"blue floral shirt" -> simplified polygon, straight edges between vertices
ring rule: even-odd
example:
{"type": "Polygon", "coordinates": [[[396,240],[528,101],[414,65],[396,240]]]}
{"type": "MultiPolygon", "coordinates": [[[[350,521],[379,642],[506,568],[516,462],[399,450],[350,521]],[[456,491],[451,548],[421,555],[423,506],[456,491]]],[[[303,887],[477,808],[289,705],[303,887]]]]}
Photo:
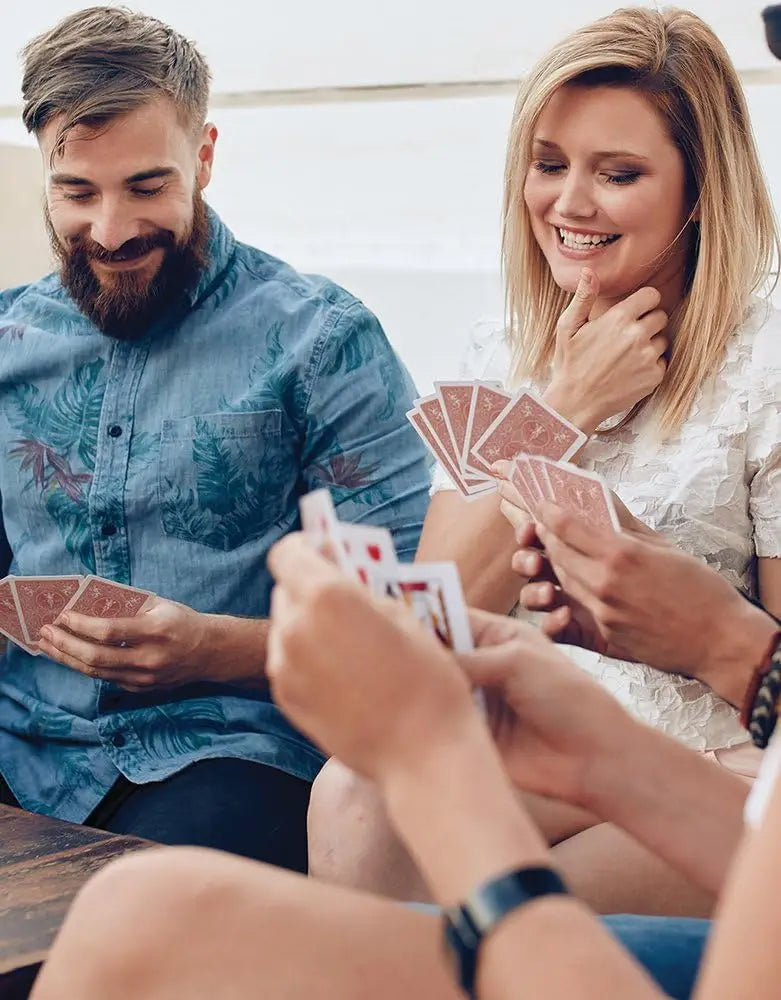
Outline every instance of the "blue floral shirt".
{"type": "MultiPolygon", "coordinates": [[[[426,508],[429,478],[424,449],[405,418],[415,389],[374,316],[357,299],[324,278],[301,275],[277,259],[242,243],[210,212],[210,265],[185,310],[154,325],[144,340],[128,344],[104,336],[80,313],[55,276],[0,294],[0,488],[7,571],[20,576],[92,573],[150,590],[203,612],[255,617],[267,616],[272,584],[265,557],[274,541],[299,525],[297,499],[310,488],[329,487],[341,520],[385,526],[392,531],[401,559],[413,558],[426,508]]],[[[0,667],[0,771],[23,807],[74,821],[84,821],[121,773],[137,784],[161,779],[202,758],[231,756],[256,760],[311,781],[324,759],[287,721],[266,694],[202,682],[166,692],[135,694],[9,645],[0,667]]]]}

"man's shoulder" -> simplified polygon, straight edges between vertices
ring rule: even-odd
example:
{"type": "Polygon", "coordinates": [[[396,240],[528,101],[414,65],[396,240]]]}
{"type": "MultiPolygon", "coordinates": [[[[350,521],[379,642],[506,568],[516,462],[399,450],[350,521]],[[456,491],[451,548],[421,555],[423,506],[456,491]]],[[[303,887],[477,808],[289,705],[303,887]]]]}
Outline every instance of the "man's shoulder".
{"type": "Polygon", "coordinates": [[[284,308],[297,307],[309,310],[322,310],[342,313],[351,310],[361,311],[367,309],[358,298],[324,275],[302,273],[286,262],[266,252],[247,244],[237,242],[236,253],[236,265],[240,278],[256,292],[258,296],[272,304],[276,301],[284,308]]]}
{"type": "Polygon", "coordinates": [[[28,308],[38,311],[47,300],[56,301],[61,299],[63,290],[57,273],[51,273],[34,282],[21,285],[0,291],[0,323],[5,318],[14,319],[13,313],[17,313],[19,322],[23,322],[28,308]]]}

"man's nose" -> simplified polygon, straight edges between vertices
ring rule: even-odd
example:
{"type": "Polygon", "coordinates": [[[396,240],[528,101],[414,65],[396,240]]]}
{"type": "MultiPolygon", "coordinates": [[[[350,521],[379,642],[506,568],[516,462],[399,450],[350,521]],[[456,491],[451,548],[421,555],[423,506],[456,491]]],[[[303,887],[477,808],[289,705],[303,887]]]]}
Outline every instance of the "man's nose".
{"type": "Polygon", "coordinates": [[[139,223],[120,203],[104,199],[96,211],[91,224],[91,238],[109,252],[114,252],[129,240],[141,235],[139,223]]]}
{"type": "Polygon", "coordinates": [[[562,219],[586,219],[592,217],[595,213],[596,209],[592,195],[590,178],[574,170],[570,169],[563,181],[555,205],[555,210],[562,219]]]}

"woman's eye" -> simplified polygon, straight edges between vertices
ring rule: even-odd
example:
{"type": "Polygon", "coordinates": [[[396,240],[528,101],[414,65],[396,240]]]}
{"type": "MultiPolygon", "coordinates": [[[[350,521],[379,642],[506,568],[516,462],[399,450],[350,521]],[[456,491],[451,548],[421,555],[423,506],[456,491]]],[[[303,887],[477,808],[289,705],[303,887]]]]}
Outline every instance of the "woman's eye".
{"type": "Polygon", "coordinates": [[[607,174],[606,177],[609,183],[621,185],[622,184],[629,184],[635,181],[640,175],[638,171],[633,172],[627,172],[615,174],[607,174]]]}
{"type": "Polygon", "coordinates": [[[534,164],[534,168],[539,171],[546,174],[554,174],[564,169],[563,164],[550,163],[542,161],[536,161],[534,164]]]}

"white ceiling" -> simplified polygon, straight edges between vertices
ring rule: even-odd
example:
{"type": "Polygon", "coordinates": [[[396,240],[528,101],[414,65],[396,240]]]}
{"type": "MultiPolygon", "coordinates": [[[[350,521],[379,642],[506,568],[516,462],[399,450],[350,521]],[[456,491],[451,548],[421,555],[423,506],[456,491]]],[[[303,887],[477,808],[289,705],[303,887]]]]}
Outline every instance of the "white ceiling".
{"type": "MultiPolygon", "coordinates": [[[[186,0],[130,0],[131,5],[167,21],[196,41],[212,65],[215,92],[331,86],[510,78],[520,75],[555,39],[619,5],[618,0],[568,0],[543,5],[537,0],[435,0],[260,0],[252,5],[245,0],[225,0],[201,4],[186,0]]],[[[762,0],[697,0],[688,5],[707,20],[725,42],[740,70],[777,67],[765,46],[761,18],[762,0]]],[[[32,36],[54,24],[61,17],[88,4],[46,0],[15,6],[13,18],[5,16],[0,40],[0,105],[18,105],[20,78],[19,50],[32,36]]]]}

